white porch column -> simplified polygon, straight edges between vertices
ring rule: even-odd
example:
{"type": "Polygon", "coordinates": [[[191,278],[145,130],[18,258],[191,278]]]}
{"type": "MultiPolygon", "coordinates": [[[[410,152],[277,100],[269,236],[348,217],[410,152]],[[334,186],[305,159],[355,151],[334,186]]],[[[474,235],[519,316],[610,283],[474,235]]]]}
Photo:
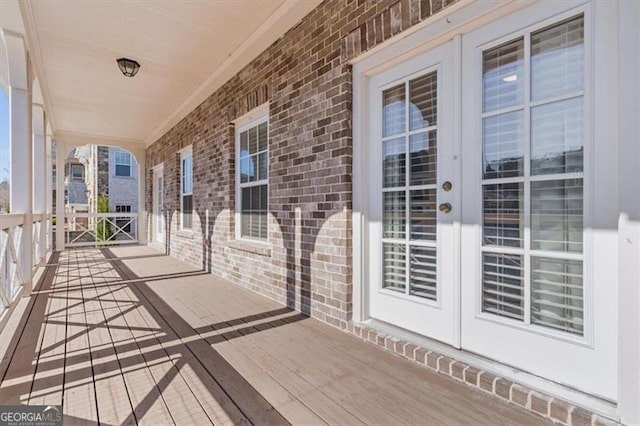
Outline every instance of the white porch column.
{"type": "Polygon", "coordinates": [[[56,251],[60,251],[64,250],[65,244],[65,163],[65,159],[67,152],[66,144],[57,138],[56,143],[56,226],[56,251]]]}
{"type": "Polygon", "coordinates": [[[18,257],[20,272],[23,279],[24,294],[29,296],[32,286],[32,241],[33,237],[32,224],[32,162],[31,81],[29,69],[28,56],[22,35],[2,29],[2,36],[7,50],[9,70],[9,121],[10,157],[10,213],[24,213],[24,219],[18,257]]]}
{"type": "Polygon", "coordinates": [[[621,423],[626,424],[640,424],[640,167],[640,145],[637,138],[640,133],[640,107],[638,103],[640,96],[640,85],[637,74],[640,67],[640,25],[640,2],[619,2],[619,30],[618,39],[620,56],[619,79],[620,102],[619,107],[620,126],[619,141],[619,187],[620,201],[619,238],[619,293],[618,316],[619,323],[618,350],[618,392],[619,396],[618,407],[621,423]]]}
{"type": "MultiPolygon", "coordinates": [[[[45,116],[44,107],[39,104],[32,104],[32,111],[33,141],[33,171],[32,175],[33,179],[33,213],[37,214],[41,214],[45,213],[46,199],[46,178],[45,123],[45,116]]],[[[34,238],[38,238],[38,253],[36,253],[37,259],[42,259],[46,253],[46,220],[41,220],[38,235],[34,235],[34,238]]]]}

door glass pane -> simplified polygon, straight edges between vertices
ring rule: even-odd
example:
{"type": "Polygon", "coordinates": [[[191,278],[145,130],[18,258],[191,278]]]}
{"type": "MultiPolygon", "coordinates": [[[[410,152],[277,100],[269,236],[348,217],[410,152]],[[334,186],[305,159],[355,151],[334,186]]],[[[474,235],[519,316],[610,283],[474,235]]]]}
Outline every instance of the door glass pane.
{"type": "Polygon", "coordinates": [[[532,108],[531,113],[531,171],[532,175],[578,172],[583,171],[583,101],[582,97],[546,104],[532,108]]]}
{"type": "Polygon", "coordinates": [[[405,185],[406,151],[405,138],[401,137],[383,142],[383,169],[384,181],[383,186],[386,188],[403,186],[405,185]]]}
{"type": "Polygon", "coordinates": [[[583,179],[568,179],[537,182],[531,182],[531,243],[532,249],[582,253],[583,227],[583,179]]]}
{"type": "Polygon", "coordinates": [[[406,261],[405,244],[383,243],[383,288],[404,293],[405,289],[406,274],[406,261]]]}
{"type": "Polygon", "coordinates": [[[533,324],[582,335],[583,329],[582,261],[584,200],[583,194],[584,152],[584,17],[580,15],[525,35],[483,52],[483,87],[482,140],[483,152],[483,282],[482,303],[484,312],[511,318],[533,324]],[[530,93],[524,93],[524,69],[529,69],[530,93]],[[524,312],[523,296],[531,294],[530,312],[524,312]],[[525,40],[530,41],[530,46],[525,55],[525,40]],[[525,133],[525,122],[528,118],[530,128],[525,133]],[[494,185],[490,179],[503,179],[494,185]],[[540,250],[550,253],[541,257],[540,250]]]}
{"type": "Polygon", "coordinates": [[[414,79],[409,82],[410,107],[410,130],[422,129],[431,126],[436,125],[437,121],[437,72],[434,71],[424,76],[414,79]]]}
{"type": "Polygon", "coordinates": [[[517,111],[493,116],[483,119],[483,173],[485,179],[500,178],[523,176],[524,172],[524,143],[525,139],[524,130],[524,111],[517,111]]]}
{"type": "Polygon", "coordinates": [[[422,190],[415,190],[411,191],[410,207],[411,237],[412,240],[425,240],[436,241],[436,220],[437,216],[436,207],[436,189],[424,189],[422,190]]]}
{"type": "Polygon", "coordinates": [[[487,185],[483,186],[483,241],[484,245],[492,245],[512,247],[523,247],[524,231],[524,192],[522,183],[505,184],[487,185]]]}
{"type": "Polygon", "coordinates": [[[483,255],[483,277],[482,308],[483,312],[489,313],[522,321],[524,318],[524,270],[523,257],[519,255],[495,254],[487,253],[483,255]]]}
{"type": "Polygon", "coordinates": [[[383,92],[383,137],[394,135],[404,132],[406,128],[406,113],[405,90],[405,84],[401,84],[383,92]]]}
{"type": "Polygon", "coordinates": [[[582,262],[580,261],[533,257],[531,270],[532,290],[531,296],[532,310],[532,323],[564,331],[581,335],[583,334],[584,321],[582,271],[582,262]]]}
{"type": "Polygon", "coordinates": [[[432,72],[404,82],[382,92],[383,116],[382,142],[383,168],[383,224],[383,288],[388,288],[413,296],[436,300],[436,250],[435,245],[437,233],[437,129],[433,128],[437,125],[437,72],[432,72]],[[412,241],[422,241],[421,246],[406,247],[412,241]],[[408,118],[407,111],[406,92],[409,97],[408,118]],[[404,275],[408,266],[410,275],[404,275]],[[407,154],[411,155],[407,165],[407,154]],[[396,240],[403,240],[402,245],[396,240]]]}
{"type": "Polygon", "coordinates": [[[584,67],[583,61],[584,51],[584,20],[582,15],[531,34],[531,71],[532,99],[536,101],[575,92],[582,90],[584,77],[583,73],[584,67]]]}
{"type": "Polygon", "coordinates": [[[410,173],[410,185],[421,185],[436,184],[437,172],[437,131],[432,131],[411,135],[409,139],[411,168],[410,173]]]}
{"type": "Polygon", "coordinates": [[[524,37],[517,39],[486,51],[483,54],[483,111],[488,112],[522,104],[524,99],[524,37]]]}
{"type": "Polygon", "coordinates": [[[406,208],[405,191],[396,191],[392,192],[384,192],[384,207],[383,218],[384,224],[384,238],[405,239],[406,215],[406,208]]]}
{"type": "Polygon", "coordinates": [[[410,287],[409,291],[411,295],[436,300],[437,286],[436,263],[437,265],[436,249],[431,247],[422,247],[412,246],[410,249],[410,287]]]}

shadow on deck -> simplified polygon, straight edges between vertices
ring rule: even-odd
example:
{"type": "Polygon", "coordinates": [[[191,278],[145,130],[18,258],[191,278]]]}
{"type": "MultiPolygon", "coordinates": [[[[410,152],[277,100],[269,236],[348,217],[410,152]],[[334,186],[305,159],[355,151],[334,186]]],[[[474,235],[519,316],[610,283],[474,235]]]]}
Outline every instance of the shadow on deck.
{"type": "Polygon", "coordinates": [[[538,417],[380,350],[342,332],[147,247],[71,250],[54,254],[13,335],[0,335],[8,349],[0,364],[0,404],[62,404],[66,424],[203,424],[240,423],[263,424],[526,424],[543,423],[538,417]]]}

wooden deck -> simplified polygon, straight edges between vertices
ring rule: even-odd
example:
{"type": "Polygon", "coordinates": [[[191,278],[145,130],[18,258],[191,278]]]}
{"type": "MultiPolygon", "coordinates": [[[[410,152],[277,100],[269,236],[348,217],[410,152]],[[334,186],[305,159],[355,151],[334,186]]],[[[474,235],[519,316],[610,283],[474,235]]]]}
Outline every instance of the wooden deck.
{"type": "Polygon", "coordinates": [[[66,424],[257,424],[515,424],[540,424],[544,421],[518,408],[394,356],[364,342],[147,247],[121,247],[108,250],[87,249],[66,251],[55,256],[15,333],[0,336],[6,352],[0,364],[0,404],[62,404],[66,424]]]}

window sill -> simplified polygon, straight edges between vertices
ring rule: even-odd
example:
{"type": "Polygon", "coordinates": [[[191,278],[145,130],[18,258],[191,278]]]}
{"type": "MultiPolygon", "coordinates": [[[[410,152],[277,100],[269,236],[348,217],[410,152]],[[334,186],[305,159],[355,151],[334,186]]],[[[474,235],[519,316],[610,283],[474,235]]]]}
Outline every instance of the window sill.
{"type": "Polygon", "coordinates": [[[178,229],[175,231],[175,235],[182,238],[186,238],[193,239],[195,234],[193,230],[191,229],[178,229]]]}
{"type": "Polygon", "coordinates": [[[268,243],[257,242],[255,241],[241,240],[235,239],[237,240],[231,240],[228,244],[230,248],[241,251],[262,256],[267,257],[271,257],[271,245],[268,243]]]}

